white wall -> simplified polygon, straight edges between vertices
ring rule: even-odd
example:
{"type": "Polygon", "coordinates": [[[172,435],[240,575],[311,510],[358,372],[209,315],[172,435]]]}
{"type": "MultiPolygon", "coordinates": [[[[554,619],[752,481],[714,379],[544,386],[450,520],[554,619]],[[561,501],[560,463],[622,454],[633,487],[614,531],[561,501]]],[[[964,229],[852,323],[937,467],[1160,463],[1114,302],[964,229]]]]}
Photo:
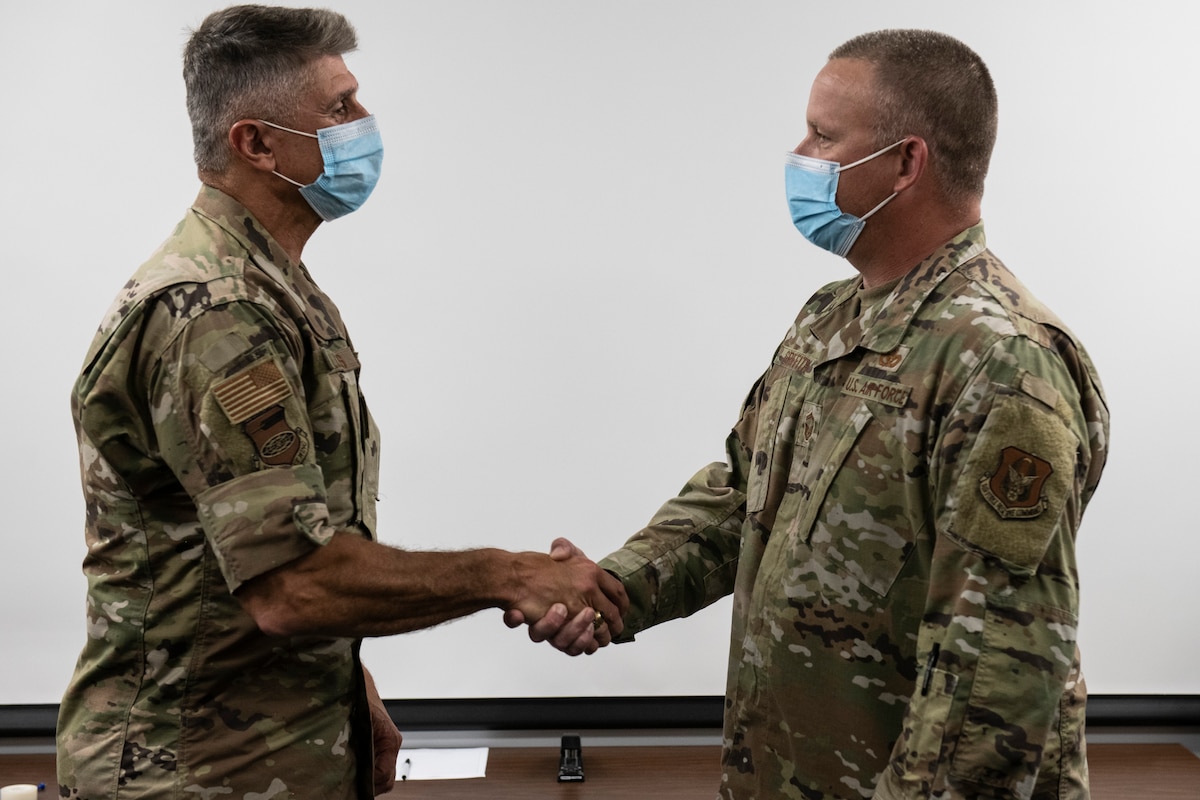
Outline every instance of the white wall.
{"type": "MultiPolygon", "coordinates": [[[[384,433],[382,528],[385,541],[414,549],[493,545],[540,550],[565,533],[596,557],[619,545],[700,465],[718,458],[741,399],[809,292],[849,267],[807,245],[791,227],[782,195],[782,155],[801,138],[809,83],[830,49],[856,33],[880,27],[933,27],[964,38],[990,63],[1001,97],[1001,130],[984,207],[991,245],[1084,339],[1105,380],[1114,420],[1111,463],[1083,527],[1080,553],[1085,593],[1082,638],[1091,689],[1101,693],[1200,693],[1200,596],[1194,576],[1200,545],[1190,500],[1200,439],[1187,404],[1195,389],[1190,305],[1200,281],[1189,236],[1197,209],[1193,34],[1200,22],[1195,5],[1101,1],[1044,3],[699,1],[585,3],[572,0],[398,2],[334,1],[359,27],[362,50],[348,60],[384,130],[388,156],[383,181],[364,211],[319,230],[305,260],[344,313],[365,363],[363,382],[384,433]]],[[[83,638],[82,514],[67,394],[93,330],[119,285],[167,234],[196,194],[179,63],[186,30],[220,3],[197,0],[96,3],[50,0],[7,7],[0,33],[4,165],[0,207],[7,308],[0,321],[5,366],[4,530],[0,543],[0,704],[57,703],[83,638]]],[[[728,604],[646,634],[635,644],[572,661],[503,627],[498,611],[365,647],[385,696],[399,698],[624,694],[713,695],[723,691],[728,604]]]]}

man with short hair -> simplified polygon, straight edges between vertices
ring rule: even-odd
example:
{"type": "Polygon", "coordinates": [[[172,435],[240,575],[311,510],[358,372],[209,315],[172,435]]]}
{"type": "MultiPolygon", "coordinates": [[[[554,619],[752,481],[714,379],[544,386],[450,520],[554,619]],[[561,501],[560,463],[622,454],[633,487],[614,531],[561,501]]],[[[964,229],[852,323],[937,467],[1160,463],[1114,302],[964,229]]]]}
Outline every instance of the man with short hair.
{"type": "Polygon", "coordinates": [[[405,552],[376,543],[379,438],[359,385],[360,364],[337,308],[314,282],[300,254],[320,224],[356,210],[370,195],[381,170],[382,145],[376,121],[358,100],[358,82],[341,57],[356,47],[355,31],[341,15],[322,10],[240,6],[213,13],[192,33],[185,51],[184,74],[202,190],[166,243],[134,274],[101,324],[72,395],[87,513],[88,638],[60,708],[58,739],[59,796],[91,799],[136,796],[369,798],[392,787],[400,738],[359,658],[359,638],[416,630],[494,606],[539,619],[552,605],[594,625],[596,647],[620,633],[624,596],[618,581],[583,557],[558,562],[545,555],[489,549],[460,552],[405,552]]]}
{"type": "MultiPolygon", "coordinates": [[[[988,70],[978,55],[949,35],[894,29],[856,37],[835,50],[811,87],[805,138],[786,159],[785,180],[792,221],[810,242],[847,258],[859,275],[821,288],[805,305],[747,398],[727,443],[728,460],[700,470],[624,547],[600,562],[622,580],[631,602],[621,640],[733,593],[733,616],[724,728],[722,799],[1086,798],[1088,794],[1083,724],[1086,695],[1075,641],[1080,595],[1074,544],[1083,511],[1099,481],[1108,445],[1108,414],[1097,373],[1075,336],[986,248],[979,204],[996,130],[996,96],[988,70]]],[[[554,612],[532,626],[529,635],[573,654],[593,646],[591,629],[554,612]]],[[[551,554],[564,559],[582,554],[560,542],[551,554]]]]}

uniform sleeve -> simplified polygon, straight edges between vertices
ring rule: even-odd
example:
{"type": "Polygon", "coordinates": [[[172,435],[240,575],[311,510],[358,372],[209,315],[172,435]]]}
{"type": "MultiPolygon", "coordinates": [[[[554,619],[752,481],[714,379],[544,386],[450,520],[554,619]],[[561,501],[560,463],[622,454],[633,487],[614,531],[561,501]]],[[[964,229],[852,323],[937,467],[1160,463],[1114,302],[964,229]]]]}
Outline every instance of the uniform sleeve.
{"type": "Polygon", "coordinates": [[[743,406],[739,421],[726,440],[727,461],[712,463],[694,474],[676,497],[664,503],[646,527],[629,539],[623,547],[599,562],[622,580],[631,601],[622,640],[630,640],[635,633],[664,621],[688,616],[733,592],[746,512],[747,483],[752,437],[763,385],[761,379],[753,388],[743,406]]]}
{"type": "Polygon", "coordinates": [[[1027,798],[1033,795],[1045,753],[1078,747],[1078,731],[1070,732],[1083,717],[1076,639],[1079,599],[1074,540],[1089,490],[1086,479],[1094,455],[1077,386],[1057,353],[1021,337],[1002,342],[988,355],[943,427],[930,469],[937,527],[926,608],[918,639],[919,672],[900,736],[876,789],[875,798],[1027,798]]]}
{"type": "Polygon", "coordinates": [[[306,395],[297,361],[302,348],[296,331],[253,302],[234,302],[211,308],[193,318],[163,353],[150,389],[155,429],[163,457],[195,503],[205,533],[231,592],[255,577],[304,555],[331,539],[323,475],[313,456],[313,435],[306,395]]]}

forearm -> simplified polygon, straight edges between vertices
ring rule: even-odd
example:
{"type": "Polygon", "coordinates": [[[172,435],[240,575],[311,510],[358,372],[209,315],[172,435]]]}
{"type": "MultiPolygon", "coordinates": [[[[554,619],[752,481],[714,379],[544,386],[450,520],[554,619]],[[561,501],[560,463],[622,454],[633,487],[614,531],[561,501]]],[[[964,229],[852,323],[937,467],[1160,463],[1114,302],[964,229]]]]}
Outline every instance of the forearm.
{"type": "Polygon", "coordinates": [[[412,552],[395,549],[343,532],[308,555],[251,581],[237,594],[264,632],[277,635],[379,636],[415,631],[493,607],[509,608],[521,600],[521,590],[532,578],[538,556],[493,549],[452,552],[412,552]]]}
{"type": "Polygon", "coordinates": [[[741,529],[744,519],[744,492],[731,485],[731,472],[725,464],[711,464],[693,476],[681,493],[663,506],[646,527],[631,538],[624,547],[601,560],[600,564],[622,580],[630,599],[630,610],[627,615],[625,637],[666,620],[688,616],[732,591],[741,544],[741,529]]]}

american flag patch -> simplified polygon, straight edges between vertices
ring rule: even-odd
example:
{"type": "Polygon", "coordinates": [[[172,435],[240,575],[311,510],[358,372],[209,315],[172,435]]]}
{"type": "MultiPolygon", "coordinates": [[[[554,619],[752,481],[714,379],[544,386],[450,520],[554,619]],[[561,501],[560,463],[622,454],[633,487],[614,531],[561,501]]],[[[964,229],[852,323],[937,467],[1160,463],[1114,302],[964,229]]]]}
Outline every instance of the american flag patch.
{"type": "Polygon", "coordinates": [[[232,424],[239,424],[292,395],[292,391],[275,360],[269,359],[258,363],[216,385],[212,391],[215,397],[232,424]]]}

